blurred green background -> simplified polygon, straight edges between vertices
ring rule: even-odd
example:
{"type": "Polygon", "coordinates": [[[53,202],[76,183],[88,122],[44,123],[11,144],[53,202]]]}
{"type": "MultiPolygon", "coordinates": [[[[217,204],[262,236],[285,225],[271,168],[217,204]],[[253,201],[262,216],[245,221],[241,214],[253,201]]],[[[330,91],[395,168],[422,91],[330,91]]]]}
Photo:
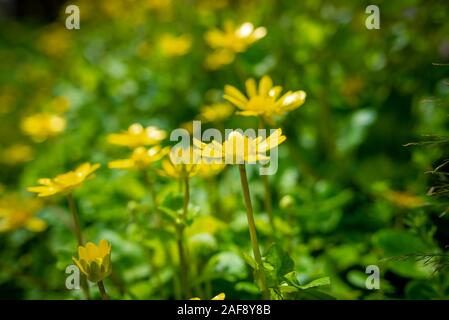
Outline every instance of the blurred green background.
{"type": "MultiPolygon", "coordinates": [[[[268,75],[286,90],[305,90],[308,96],[304,105],[276,123],[288,138],[279,150],[279,171],[270,178],[276,226],[279,232],[276,246],[290,254],[300,284],[328,276],[331,284],[318,290],[338,299],[444,299],[449,297],[449,274],[437,255],[444,254],[449,241],[449,225],[444,198],[426,196],[436,177],[425,173],[441,164],[447,156],[445,145],[403,146],[407,143],[426,140],[425,134],[448,135],[449,66],[439,65],[449,62],[449,7],[447,1],[423,1],[413,0],[377,1],[381,15],[379,31],[365,28],[367,1],[314,1],[152,0],[69,1],[80,6],[81,29],[66,30],[63,4],[57,18],[42,15],[3,16],[0,25],[0,209],[30,206],[35,196],[25,190],[41,177],[52,177],[87,161],[103,164],[96,176],[75,192],[85,237],[91,241],[106,239],[112,243],[113,276],[104,282],[112,298],[135,299],[172,299],[180,297],[174,233],[168,228],[157,228],[146,219],[152,201],[139,172],[107,169],[108,161],[126,157],[127,151],[107,144],[106,134],[126,129],[133,123],[158,126],[168,132],[200,117],[202,106],[223,102],[223,88],[227,83],[243,90],[246,78],[268,75]],[[213,28],[221,29],[227,20],[237,25],[247,22],[266,28],[267,35],[236,55],[232,62],[212,69],[205,62],[213,51],[203,36],[213,28]],[[67,124],[49,135],[41,120],[29,117],[41,113],[53,115],[67,124]],[[380,267],[380,290],[367,290],[365,268],[374,264],[380,267]],[[414,256],[401,260],[397,256],[431,253],[429,264],[414,256]]],[[[211,180],[192,177],[191,204],[196,216],[187,233],[194,295],[206,299],[224,291],[227,299],[256,299],[260,296],[242,252],[251,252],[237,169],[230,166],[211,180]]],[[[66,268],[75,252],[76,242],[68,226],[70,218],[64,197],[55,197],[38,204],[37,216],[48,224],[41,233],[13,227],[0,233],[0,298],[35,299],[60,299],[81,298],[81,292],[65,289],[66,268]]],[[[264,253],[271,243],[268,219],[263,206],[264,189],[256,167],[248,167],[259,237],[264,253]]],[[[258,127],[256,118],[233,115],[202,127],[243,128],[258,127]]],[[[177,189],[177,182],[157,176],[153,187],[162,200],[177,189]]],[[[320,298],[296,293],[282,298],[320,298]]]]}

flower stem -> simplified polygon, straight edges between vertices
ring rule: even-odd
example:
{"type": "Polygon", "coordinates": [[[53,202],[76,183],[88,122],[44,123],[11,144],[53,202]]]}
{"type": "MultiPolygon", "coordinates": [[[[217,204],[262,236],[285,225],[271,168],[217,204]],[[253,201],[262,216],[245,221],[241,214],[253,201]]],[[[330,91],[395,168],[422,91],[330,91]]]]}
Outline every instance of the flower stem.
{"type": "MultiPolygon", "coordinates": [[[[81,231],[78,214],[76,208],[72,193],[67,194],[67,198],[69,206],[73,221],[74,232],[77,240],[78,246],[82,246],[84,243],[81,231]]],[[[89,289],[86,278],[82,275],[80,281],[81,279],[81,287],[85,296],[88,301],[90,298],[90,294],[89,289]]]]}
{"type": "Polygon", "coordinates": [[[257,238],[255,223],[253,213],[252,203],[251,203],[249,187],[246,173],[246,169],[245,164],[239,164],[240,177],[247,213],[247,217],[250,235],[254,257],[257,264],[257,268],[256,272],[259,278],[262,294],[263,299],[268,300],[270,296],[268,288],[266,282],[266,278],[262,260],[257,238]]]}
{"type": "Polygon", "coordinates": [[[102,300],[109,300],[109,296],[107,294],[102,280],[97,283],[102,300]]]}
{"type": "Polygon", "coordinates": [[[180,266],[180,275],[181,285],[184,297],[184,298],[192,296],[191,293],[189,283],[189,270],[186,257],[186,249],[184,246],[184,235],[185,223],[187,218],[188,210],[188,206],[190,197],[189,182],[189,178],[187,174],[183,179],[184,187],[184,201],[182,215],[182,219],[181,223],[177,225],[177,245],[179,254],[180,266]]]}
{"type": "Polygon", "coordinates": [[[82,235],[80,227],[79,219],[74,201],[73,196],[70,192],[67,196],[68,202],[72,216],[73,221],[73,225],[76,238],[77,238],[78,246],[82,246],[84,244],[82,235]]]}

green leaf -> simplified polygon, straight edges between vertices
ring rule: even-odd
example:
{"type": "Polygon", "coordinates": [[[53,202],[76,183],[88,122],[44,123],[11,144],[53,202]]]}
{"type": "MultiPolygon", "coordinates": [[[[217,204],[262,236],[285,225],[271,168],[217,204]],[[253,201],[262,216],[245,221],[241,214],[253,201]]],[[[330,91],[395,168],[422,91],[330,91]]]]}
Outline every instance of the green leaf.
{"type": "Polygon", "coordinates": [[[170,221],[175,222],[178,220],[178,213],[175,211],[167,207],[161,206],[160,205],[159,209],[164,215],[164,217],[168,218],[170,221]]]}
{"type": "Polygon", "coordinates": [[[300,289],[304,290],[316,287],[330,285],[330,278],[328,277],[322,277],[314,280],[304,285],[301,285],[298,279],[297,275],[298,274],[294,271],[285,275],[284,277],[288,284],[297,288],[300,289]]]}
{"type": "Polygon", "coordinates": [[[269,249],[264,257],[264,267],[267,280],[267,285],[270,287],[278,287],[284,279],[283,278],[284,275],[294,270],[294,263],[289,254],[274,243],[269,249]]]}
{"type": "Polygon", "coordinates": [[[184,204],[184,196],[181,194],[168,194],[163,200],[161,206],[162,207],[168,208],[174,211],[177,211],[182,209],[184,204]]]}
{"type": "Polygon", "coordinates": [[[287,252],[283,250],[277,245],[273,244],[266,253],[264,257],[264,262],[271,265],[275,271],[277,276],[282,276],[294,270],[294,263],[292,259],[287,252]]]}
{"type": "Polygon", "coordinates": [[[209,280],[213,279],[222,278],[227,280],[231,282],[235,282],[237,280],[244,279],[248,273],[243,260],[239,255],[233,252],[229,251],[224,251],[226,252],[221,252],[213,256],[208,262],[204,270],[201,280],[209,280]]]}
{"type": "Polygon", "coordinates": [[[405,289],[406,297],[409,299],[413,299],[424,300],[433,299],[439,296],[433,285],[430,283],[422,281],[413,281],[409,283],[408,283],[405,289]]]}
{"type": "Polygon", "coordinates": [[[323,277],[312,281],[305,285],[301,286],[299,287],[304,290],[307,289],[322,286],[326,286],[330,285],[330,278],[328,277],[323,277]]]}
{"type": "Polygon", "coordinates": [[[304,290],[300,291],[296,297],[298,299],[317,300],[335,300],[337,299],[333,296],[328,294],[320,291],[316,289],[311,289],[307,290],[304,290]]]}
{"type": "MultiPolygon", "coordinates": [[[[385,258],[397,258],[409,254],[423,253],[430,249],[422,239],[418,236],[409,232],[400,230],[386,229],[388,230],[382,230],[376,233],[373,238],[373,241],[376,246],[383,250],[385,258]]],[[[410,258],[400,260],[402,261],[387,260],[388,267],[394,272],[404,277],[418,279],[424,279],[430,277],[432,273],[432,269],[431,266],[424,266],[423,262],[417,262],[415,258],[411,257],[410,258]]]]}

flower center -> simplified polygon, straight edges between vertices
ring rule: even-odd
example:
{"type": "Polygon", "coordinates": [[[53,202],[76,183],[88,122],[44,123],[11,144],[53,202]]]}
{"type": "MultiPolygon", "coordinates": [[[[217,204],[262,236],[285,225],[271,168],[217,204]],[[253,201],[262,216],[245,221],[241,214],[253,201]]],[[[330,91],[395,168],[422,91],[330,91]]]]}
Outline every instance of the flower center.
{"type": "Polygon", "coordinates": [[[247,106],[247,110],[255,111],[256,112],[261,113],[268,109],[272,108],[274,104],[275,100],[271,97],[256,96],[251,98],[248,102],[247,106]]]}

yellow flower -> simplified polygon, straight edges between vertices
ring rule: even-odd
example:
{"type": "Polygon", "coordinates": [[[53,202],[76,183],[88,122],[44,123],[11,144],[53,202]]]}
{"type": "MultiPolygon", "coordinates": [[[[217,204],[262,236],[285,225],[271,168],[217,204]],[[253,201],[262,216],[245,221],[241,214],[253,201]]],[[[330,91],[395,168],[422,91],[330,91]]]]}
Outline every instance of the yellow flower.
{"type": "Polygon", "coordinates": [[[47,225],[44,221],[36,217],[36,214],[41,207],[41,202],[36,199],[27,199],[21,198],[15,194],[11,194],[0,198],[0,232],[6,232],[24,228],[34,232],[40,232],[46,229],[47,225]]]}
{"type": "Polygon", "coordinates": [[[226,119],[231,115],[233,111],[233,107],[226,103],[216,103],[214,104],[202,107],[200,111],[199,119],[204,122],[218,122],[222,121],[226,119]]]}
{"type": "Polygon", "coordinates": [[[162,163],[162,170],[158,170],[159,175],[166,177],[170,177],[175,179],[179,179],[187,176],[191,177],[196,175],[198,171],[198,166],[194,164],[175,164],[170,160],[163,160],[162,163]]]}
{"type": "Polygon", "coordinates": [[[271,116],[282,115],[289,111],[296,109],[304,103],[307,94],[301,90],[293,92],[289,91],[280,97],[283,88],[280,86],[273,86],[272,79],[268,76],[263,76],[259,83],[258,88],[256,86],[256,81],[253,79],[248,79],[245,84],[247,96],[246,96],[233,86],[226,85],[224,91],[224,98],[242,110],[238,113],[247,116],[262,116],[269,120],[273,117],[271,116]]]}
{"type": "Polygon", "coordinates": [[[235,53],[231,51],[227,50],[219,49],[220,50],[215,50],[211,53],[207,55],[205,62],[205,67],[210,70],[216,70],[225,65],[231,64],[234,61],[235,57],[235,53]]]}
{"type": "Polygon", "coordinates": [[[202,151],[202,157],[206,159],[216,159],[213,161],[221,160],[221,163],[253,163],[257,161],[262,161],[270,159],[266,154],[266,152],[276,147],[285,141],[286,137],[282,135],[282,130],[279,128],[272,133],[268,138],[264,139],[260,136],[255,138],[248,135],[244,135],[238,131],[231,132],[226,140],[221,144],[215,140],[208,144],[202,142],[194,138],[194,145],[202,151]]]}
{"type": "Polygon", "coordinates": [[[145,128],[141,125],[137,123],[130,125],[127,131],[121,133],[113,134],[108,135],[107,139],[110,144],[112,144],[134,148],[142,146],[153,145],[157,144],[161,141],[166,138],[166,132],[156,127],[152,126],[145,128]]]}
{"type": "Polygon", "coordinates": [[[73,256],[73,260],[79,268],[82,273],[85,274],[89,281],[96,283],[102,280],[111,274],[112,270],[111,257],[111,245],[105,240],[101,240],[98,246],[91,242],[89,242],[84,246],[79,246],[78,249],[79,260],[74,257],[73,256]]]}
{"type": "Polygon", "coordinates": [[[63,96],[58,96],[54,98],[53,98],[50,103],[51,109],[57,112],[65,112],[69,110],[70,106],[70,101],[67,97],[63,96]]]}
{"type": "Polygon", "coordinates": [[[58,194],[66,194],[77,188],[81,186],[85,180],[92,176],[92,175],[100,166],[100,164],[95,164],[85,163],[80,165],[76,170],[61,174],[52,179],[47,178],[43,178],[38,180],[40,186],[28,187],[27,190],[31,192],[38,193],[38,197],[46,197],[58,194]]]}
{"type": "Polygon", "coordinates": [[[33,156],[33,151],[31,147],[27,145],[21,144],[14,144],[3,151],[2,157],[1,161],[6,164],[13,165],[22,163],[31,160],[33,156]]]}
{"type": "Polygon", "coordinates": [[[162,170],[158,171],[159,175],[176,179],[195,176],[198,173],[200,160],[200,155],[192,148],[187,148],[173,147],[170,151],[169,160],[162,160],[162,170]]]}
{"type": "MultiPolygon", "coordinates": [[[[225,293],[221,293],[217,295],[210,300],[225,300],[225,293]]],[[[190,300],[202,300],[198,297],[193,297],[195,298],[191,298],[190,300]]]]}
{"type": "Polygon", "coordinates": [[[207,179],[219,174],[224,168],[226,164],[205,161],[200,161],[202,162],[198,165],[198,169],[197,174],[201,177],[207,179]]]}
{"type": "Polygon", "coordinates": [[[134,149],[129,159],[125,159],[113,161],[109,162],[108,167],[116,169],[144,169],[153,163],[161,159],[166,153],[166,149],[164,149],[159,146],[155,146],[147,150],[145,147],[139,147],[134,149]]]}
{"type": "Polygon", "coordinates": [[[147,0],[142,4],[145,6],[149,9],[158,10],[166,10],[171,7],[172,3],[172,0],[147,0]]]}
{"type": "Polygon", "coordinates": [[[224,30],[212,29],[205,34],[205,39],[209,46],[214,49],[222,49],[234,52],[244,52],[251,45],[266,35],[266,29],[263,27],[254,28],[253,23],[246,22],[236,27],[232,21],[226,21],[224,25],[224,30]]]}
{"type": "Polygon", "coordinates": [[[37,45],[40,50],[49,56],[57,58],[62,58],[67,52],[71,46],[72,38],[69,30],[60,27],[59,25],[53,24],[41,33],[37,40],[37,45]]]}
{"type": "Polygon", "coordinates": [[[66,127],[66,120],[62,117],[58,115],[54,114],[46,113],[39,113],[30,116],[24,119],[21,123],[21,128],[24,133],[28,135],[37,142],[43,142],[49,138],[57,135],[64,131],[66,127]]]}
{"type": "Polygon", "coordinates": [[[163,54],[169,57],[180,56],[187,54],[189,52],[192,45],[192,38],[188,35],[175,36],[170,34],[165,34],[160,38],[159,43],[161,50],[163,54]]]}

